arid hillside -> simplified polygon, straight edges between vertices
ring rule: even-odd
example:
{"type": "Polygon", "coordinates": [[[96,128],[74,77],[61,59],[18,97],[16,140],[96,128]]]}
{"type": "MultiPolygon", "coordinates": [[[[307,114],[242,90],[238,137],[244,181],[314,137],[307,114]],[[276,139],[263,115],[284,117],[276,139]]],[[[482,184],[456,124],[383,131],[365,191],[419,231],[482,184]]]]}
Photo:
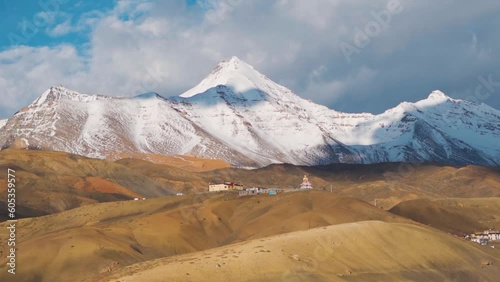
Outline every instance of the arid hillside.
{"type": "Polygon", "coordinates": [[[387,223],[379,221],[361,221],[283,234],[208,250],[135,264],[100,276],[97,281],[253,281],[420,281],[496,281],[500,273],[499,261],[464,241],[430,229],[404,223],[387,223]]]}
{"type": "MultiPolygon", "coordinates": [[[[103,160],[93,159],[61,152],[22,150],[7,149],[0,151],[0,170],[5,171],[9,168],[15,170],[17,207],[18,217],[28,217],[54,213],[94,203],[133,199],[135,197],[157,197],[174,193],[160,184],[156,180],[116,163],[103,160]]],[[[7,188],[7,174],[3,172],[0,176],[0,193],[5,193],[7,188]]],[[[4,221],[6,209],[1,208],[0,215],[4,221]]],[[[0,207],[5,206],[5,196],[0,202],[0,207]]]]}
{"type": "MultiPolygon", "coordinates": [[[[204,160],[187,157],[181,157],[194,163],[190,166],[178,158],[172,158],[181,161],[173,166],[156,164],[143,160],[127,158],[116,161],[98,160],[61,152],[7,149],[0,151],[0,169],[12,168],[16,170],[18,196],[20,200],[18,204],[18,214],[22,217],[28,217],[54,213],[93,203],[126,200],[145,197],[150,198],[168,195],[178,192],[190,194],[206,191],[209,182],[230,181],[239,182],[246,186],[297,188],[302,181],[302,178],[306,173],[315,189],[330,191],[343,196],[357,198],[376,205],[387,210],[404,200],[423,199],[496,197],[500,196],[500,169],[469,166],[460,168],[427,164],[416,165],[393,163],[370,165],[335,165],[311,167],[303,167],[284,164],[253,170],[233,168],[223,168],[207,170],[225,165],[215,160],[204,160]]],[[[6,189],[6,174],[0,174],[0,193],[6,189]]],[[[0,207],[5,206],[5,202],[0,199],[0,207]]],[[[5,220],[5,214],[0,213],[1,220],[5,220]]]]}
{"type": "MultiPolygon", "coordinates": [[[[384,281],[392,280],[433,281],[453,280],[464,281],[490,280],[500,274],[499,250],[468,242],[456,236],[480,229],[500,227],[499,201],[500,179],[498,168],[465,167],[461,168],[432,165],[386,164],[370,165],[335,165],[315,167],[299,167],[291,165],[275,165],[255,170],[224,168],[202,171],[157,164],[143,160],[127,158],[116,161],[98,160],[60,152],[20,150],[0,150],[0,169],[16,169],[18,216],[30,218],[19,219],[17,233],[17,257],[19,281],[207,281],[221,281],[220,275],[227,277],[246,277],[247,281],[265,281],[280,279],[284,281],[365,281],[369,278],[384,281]],[[281,193],[275,196],[265,195],[238,197],[237,193],[206,193],[208,182],[235,181],[247,186],[294,188],[299,185],[306,173],[316,190],[281,193]],[[183,192],[186,196],[175,196],[175,192],[183,192]],[[335,255],[331,256],[330,242],[335,255]]],[[[9,281],[5,270],[6,238],[2,237],[0,243],[0,281],[9,281]]],[[[5,174],[0,176],[2,193],[7,188],[5,174]]],[[[2,222],[0,228],[4,229],[8,222],[2,222]]]]}
{"type": "Polygon", "coordinates": [[[230,164],[221,160],[200,158],[188,156],[167,156],[155,154],[135,153],[122,153],[115,155],[110,155],[107,159],[113,161],[117,160],[126,159],[130,158],[131,159],[143,160],[157,164],[180,168],[186,170],[195,172],[210,171],[212,170],[231,167],[230,164]]]}
{"type": "Polygon", "coordinates": [[[477,231],[481,231],[491,229],[496,230],[500,230],[500,198],[472,198],[468,199],[460,198],[441,199],[433,200],[423,199],[407,201],[401,203],[391,209],[390,212],[439,229],[448,232],[459,235],[470,234],[477,231]]]}
{"type": "MultiPolygon", "coordinates": [[[[47,216],[19,220],[17,234],[18,262],[20,266],[16,277],[25,281],[58,281],[62,277],[71,277],[72,281],[79,281],[107,271],[114,271],[128,265],[153,259],[200,251],[244,241],[313,228],[345,223],[372,220],[400,223],[412,222],[382,210],[360,200],[341,197],[332,193],[315,191],[303,191],[286,193],[274,196],[265,195],[240,198],[230,194],[201,196],[171,197],[133,201],[94,204],[47,216]]],[[[4,282],[6,245],[2,237],[0,257],[0,280],[4,282]]],[[[0,228],[5,228],[6,223],[1,223],[0,228]]]]}
{"type": "Polygon", "coordinates": [[[357,198],[374,204],[385,209],[389,209],[402,201],[422,198],[433,199],[452,197],[464,198],[495,197],[500,197],[500,168],[495,167],[487,168],[474,166],[454,167],[429,164],[414,164],[392,163],[365,165],[353,165],[337,164],[325,166],[307,167],[296,166],[287,164],[271,165],[267,167],[253,170],[249,170],[233,168],[218,169],[201,173],[191,173],[176,169],[167,169],[163,166],[144,161],[139,161],[132,159],[125,159],[116,162],[155,179],[172,189],[186,193],[191,193],[195,191],[206,191],[208,182],[227,181],[233,181],[241,183],[245,186],[296,188],[301,184],[303,175],[307,174],[314,188],[320,190],[331,191],[344,196],[357,198]]]}

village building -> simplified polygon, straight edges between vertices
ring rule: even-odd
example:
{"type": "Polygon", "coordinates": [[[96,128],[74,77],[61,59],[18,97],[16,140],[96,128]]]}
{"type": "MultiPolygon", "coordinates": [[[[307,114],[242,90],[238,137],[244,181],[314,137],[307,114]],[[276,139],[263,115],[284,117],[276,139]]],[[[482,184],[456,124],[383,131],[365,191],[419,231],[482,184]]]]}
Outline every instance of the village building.
{"type": "Polygon", "coordinates": [[[239,192],[239,196],[246,196],[262,194],[275,195],[283,191],[283,189],[279,188],[265,188],[254,187],[245,189],[244,190],[239,192]]]}
{"type": "Polygon", "coordinates": [[[243,196],[256,195],[260,193],[261,193],[261,188],[253,187],[245,189],[244,190],[239,192],[239,196],[243,196]]]}
{"type": "Polygon", "coordinates": [[[476,233],[469,235],[471,236],[466,236],[466,239],[470,239],[470,241],[478,243],[482,245],[486,245],[491,241],[496,241],[500,240],[500,231],[492,230],[486,230],[482,232],[474,232],[476,233]]]}
{"type": "Polygon", "coordinates": [[[228,191],[240,190],[239,191],[243,190],[243,185],[232,182],[222,182],[224,183],[209,184],[209,192],[228,191]]]}
{"type": "Polygon", "coordinates": [[[500,231],[494,230],[487,230],[482,233],[487,236],[487,238],[491,241],[495,241],[500,240],[500,231]]]}

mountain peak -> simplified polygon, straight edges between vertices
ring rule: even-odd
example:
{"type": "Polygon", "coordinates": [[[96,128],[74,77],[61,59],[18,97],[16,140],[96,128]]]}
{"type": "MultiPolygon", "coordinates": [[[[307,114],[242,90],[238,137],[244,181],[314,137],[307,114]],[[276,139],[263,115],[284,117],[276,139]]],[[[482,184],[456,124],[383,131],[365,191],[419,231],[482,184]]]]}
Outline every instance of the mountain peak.
{"type": "Polygon", "coordinates": [[[253,67],[245,62],[241,60],[237,57],[233,56],[229,59],[227,59],[223,60],[217,64],[217,66],[213,69],[212,74],[215,74],[224,71],[235,71],[249,69],[255,71],[253,67]]]}
{"type": "Polygon", "coordinates": [[[429,95],[427,99],[434,100],[449,100],[450,98],[449,96],[445,95],[442,91],[438,90],[433,90],[429,95]]]}
{"type": "Polygon", "coordinates": [[[52,103],[61,99],[67,99],[81,101],[83,102],[88,101],[95,100],[99,97],[96,95],[92,95],[82,94],[78,92],[69,89],[59,84],[51,87],[39,96],[32,104],[34,106],[40,106],[48,103],[52,103]]]}
{"type": "Polygon", "coordinates": [[[244,62],[242,61],[236,56],[232,56],[231,58],[227,60],[223,60],[222,62],[237,63],[244,62]]]}
{"type": "Polygon", "coordinates": [[[256,70],[250,65],[242,61],[238,57],[234,56],[229,59],[219,62],[209,75],[196,86],[180,95],[180,96],[185,98],[194,96],[203,93],[209,89],[216,87],[219,85],[224,85],[231,89],[234,93],[242,93],[254,89],[260,89],[260,87],[267,79],[267,83],[273,83],[256,70]]]}

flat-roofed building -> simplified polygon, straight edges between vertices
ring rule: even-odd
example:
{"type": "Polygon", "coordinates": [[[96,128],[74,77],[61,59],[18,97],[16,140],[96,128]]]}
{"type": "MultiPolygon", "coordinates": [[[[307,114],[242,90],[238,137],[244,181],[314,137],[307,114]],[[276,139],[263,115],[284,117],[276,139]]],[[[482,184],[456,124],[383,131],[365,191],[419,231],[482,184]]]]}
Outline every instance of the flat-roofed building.
{"type": "Polygon", "coordinates": [[[209,192],[228,191],[239,190],[239,191],[243,190],[243,185],[232,182],[225,182],[221,183],[209,184],[209,192]]]}

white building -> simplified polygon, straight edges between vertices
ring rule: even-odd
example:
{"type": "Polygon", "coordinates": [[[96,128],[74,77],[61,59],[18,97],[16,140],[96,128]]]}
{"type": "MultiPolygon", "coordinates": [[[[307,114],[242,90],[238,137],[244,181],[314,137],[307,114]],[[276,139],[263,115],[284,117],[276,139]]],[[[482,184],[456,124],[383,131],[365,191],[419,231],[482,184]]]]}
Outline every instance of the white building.
{"type": "Polygon", "coordinates": [[[500,231],[490,230],[486,230],[482,232],[477,232],[473,234],[470,235],[470,241],[478,243],[482,245],[487,245],[489,241],[495,241],[500,240],[500,231]]]}
{"type": "Polygon", "coordinates": [[[500,240],[500,231],[491,230],[487,230],[483,232],[487,236],[490,241],[495,241],[500,240]]]}
{"type": "Polygon", "coordinates": [[[283,189],[279,188],[265,188],[251,187],[253,188],[248,188],[243,190],[239,192],[239,196],[245,196],[262,194],[275,195],[283,191],[283,189]]]}
{"type": "Polygon", "coordinates": [[[239,191],[243,190],[243,185],[232,182],[223,182],[225,183],[209,184],[209,192],[228,191],[239,190],[239,191]]]}

